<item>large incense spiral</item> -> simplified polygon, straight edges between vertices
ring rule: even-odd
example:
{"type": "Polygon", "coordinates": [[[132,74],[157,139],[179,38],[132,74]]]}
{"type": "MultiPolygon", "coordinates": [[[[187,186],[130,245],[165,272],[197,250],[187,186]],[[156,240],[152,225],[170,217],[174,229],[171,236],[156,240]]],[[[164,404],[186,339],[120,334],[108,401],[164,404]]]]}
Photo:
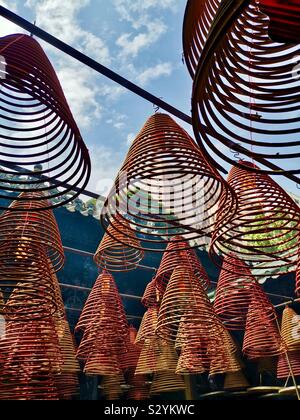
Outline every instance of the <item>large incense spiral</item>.
{"type": "MultiPolygon", "coordinates": [[[[170,239],[180,233],[195,246],[207,245],[218,207],[225,208],[227,213],[231,214],[236,204],[235,197],[231,190],[213,167],[208,164],[191,138],[172,118],[165,114],[158,113],[149,118],[131,146],[127,156],[104,205],[101,216],[101,223],[111,237],[124,244],[135,248],[156,251],[162,251],[170,239]],[[135,244],[136,238],[141,241],[141,245],[135,244]],[[123,233],[127,238],[120,238],[123,233]]],[[[183,242],[179,238],[177,242],[183,242]]]]}
{"type": "MultiPolygon", "coordinates": [[[[298,82],[299,70],[296,63],[300,53],[298,45],[278,44],[269,38],[269,17],[263,13],[268,13],[267,5],[271,0],[261,0],[260,4],[255,0],[189,0],[186,9],[183,33],[183,43],[185,57],[189,71],[194,80],[192,100],[192,115],[194,131],[197,141],[208,160],[218,166],[218,158],[229,164],[248,169],[242,160],[236,162],[235,155],[239,153],[241,158],[250,157],[260,164],[262,168],[252,167],[251,171],[293,177],[300,182],[299,153],[299,116],[300,94],[298,82]]],[[[299,4],[290,7],[291,2],[272,1],[275,7],[269,15],[274,23],[274,13],[276,8],[281,11],[275,15],[280,21],[280,34],[292,35],[295,41],[299,39],[296,27],[299,33],[299,4]],[[284,22],[286,9],[290,9],[289,17],[295,25],[284,22]]]]}
{"type": "MultiPolygon", "coordinates": [[[[222,260],[220,254],[227,256],[233,253],[241,260],[251,266],[252,275],[265,277],[269,273],[276,271],[290,272],[295,270],[296,260],[298,253],[298,242],[300,226],[300,214],[299,207],[285,191],[269,176],[265,174],[251,172],[233,166],[228,177],[228,182],[236,192],[239,202],[238,209],[229,223],[225,226],[220,226],[217,221],[211,244],[210,253],[213,260],[217,265],[221,265],[222,260]]],[[[236,269],[234,261],[227,260],[228,264],[224,268],[234,273],[236,269]]],[[[247,167],[252,168],[257,167],[249,162],[243,162],[247,167]]]]}
{"type": "MultiPolygon", "coordinates": [[[[0,137],[1,151],[0,185],[1,191],[0,198],[11,199],[11,193],[19,193],[24,190],[46,192],[51,203],[44,202],[42,208],[46,209],[56,207],[73,200],[87,185],[90,175],[91,167],[89,154],[69,107],[55,72],[52,66],[40,45],[34,38],[23,34],[16,34],[0,38],[0,53],[1,67],[4,71],[0,78],[0,95],[2,124],[0,137]]],[[[19,196],[20,205],[18,209],[23,210],[23,197],[19,196]]],[[[40,201],[40,196],[35,196],[34,200],[40,201]]]]}

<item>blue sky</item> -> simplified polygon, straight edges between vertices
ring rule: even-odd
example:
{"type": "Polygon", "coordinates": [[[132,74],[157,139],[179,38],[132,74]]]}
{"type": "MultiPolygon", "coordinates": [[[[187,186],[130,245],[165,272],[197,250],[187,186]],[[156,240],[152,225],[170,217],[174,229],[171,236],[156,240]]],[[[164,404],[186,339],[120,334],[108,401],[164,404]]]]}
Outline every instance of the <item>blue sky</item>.
{"type": "MultiPolygon", "coordinates": [[[[186,68],[182,62],[182,24],[186,0],[15,0],[1,0],[1,4],[17,12],[30,21],[36,21],[39,26],[156,95],[189,114],[192,82],[186,68]]],[[[105,195],[125,156],[131,141],[143,125],[145,121],[153,112],[152,105],[56,50],[44,44],[43,45],[57,72],[72,111],[91,154],[93,171],[89,189],[105,195]]],[[[0,37],[21,30],[0,17],[0,37]]],[[[296,188],[295,184],[276,178],[279,183],[294,193],[300,192],[296,188]]],[[[191,128],[180,122],[183,127],[192,133],[191,128]]]]}

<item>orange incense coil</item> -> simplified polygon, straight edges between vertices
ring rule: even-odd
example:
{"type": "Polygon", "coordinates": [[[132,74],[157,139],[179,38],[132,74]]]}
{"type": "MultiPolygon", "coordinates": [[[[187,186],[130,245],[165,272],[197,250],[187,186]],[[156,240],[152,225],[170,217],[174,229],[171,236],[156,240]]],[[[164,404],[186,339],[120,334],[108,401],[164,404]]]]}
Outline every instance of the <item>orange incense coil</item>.
{"type": "Polygon", "coordinates": [[[158,314],[158,308],[156,307],[149,307],[145,313],[142,319],[136,338],[135,342],[138,343],[142,343],[146,340],[152,339],[155,338],[155,330],[157,326],[158,314]]]}
{"type": "Polygon", "coordinates": [[[119,358],[115,351],[114,351],[108,346],[103,343],[101,348],[101,342],[98,342],[96,347],[91,350],[85,364],[84,371],[85,375],[96,376],[111,376],[119,374],[121,371],[119,358]]]}
{"type": "Polygon", "coordinates": [[[149,308],[155,306],[159,306],[160,299],[158,289],[157,291],[156,284],[156,278],[154,277],[147,285],[145,291],[141,300],[141,302],[145,307],[149,308]]]}
{"type": "Polygon", "coordinates": [[[207,351],[210,357],[210,361],[209,374],[212,375],[220,374],[230,372],[235,372],[241,370],[242,367],[236,353],[236,346],[233,340],[228,331],[224,328],[220,327],[216,327],[216,330],[214,334],[212,334],[213,339],[209,340],[207,351]]]}
{"type": "Polygon", "coordinates": [[[55,271],[60,270],[64,263],[64,253],[61,239],[57,223],[51,210],[40,210],[44,207],[48,207],[49,203],[44,194],[40,192],[26,192],[20,194],[18,198],[20,201],[16,200],[12,202],[8,209],[0,217],[0,229],[1,233],[0,244],[0,255],[4,255],[11,254],[10,258],[22,259],[23,258],[28,258],[27,254],[31,252],[32,247],[39,247],[48,257],[55,271]]]}
{"type": "Polygon", "coordinates": [[[121,355],[121,359],[120,361],[122,369],[135,369],[137,365],[141,350],[141,346],[135,343],[137,333],[136,329],[132,326],[129,327],[129,331],[128,340],[126,346],[126,351],[122,354],[121,355]]]}
{"type": "Polygon", "coordinates": [[[129,221],[122,222],[117,219],[108,226],[104,235],[94,256],[94,260],[100,269],[105,269],[116,272],[128,271],[136,269],[140,261],[143,259],[144,255],[143,251],[139,250],[140,244],[139,240],[133,237],[128,239],[131,233],[129,221]]]}
{"type": "MultiPolygon", "coordinates": [[[[212,259],[218,265],[222,264],[219,254],[227,256],[233,253],[242,261],[252,266],[251,270],[253,275],[266,277],[266,271],[283,270],[287,272],[295,270],[295,258],[298,254],[298,240],[300,225],[300,215],[299,208],[289,195],[269,176],[264,174],[257,174],[233,166],[228,177],[228,182],[236,193],[239,200],[239,205],[237,211],[226,227],[217,226],[212,239],[210,253],[212,259]]],[[[236,268],[228,259],[227,271],[235,272],[236,268]]],[[[255,164],[242,162],[250,168],[256,168],[255,164]]]]}
{"type": "MultiPolygon", "coordinates": [[[[300,142],[297,136],[298,115],[295,120],[294,110],[299,108],[299,90],[294,84],[298,76],[295,56],[299,54],[299,46],[282,44],[272,41],[269,36],[270,19],[264,14],[264,4],[273,0],[234,0],[228,6],[226,1],[216,0],[188,0],[186,9],[183,32],[183,43],[185,59],[190,73],[194,80],[192,100],[192,121],[197,143],[211,165],[223,169],[225,163],[248,169],[244,159],[252,159],[264,166],[259,171],[274,175],[285,175],[299,183],[299,148],[300,142]]],[[[291,31],[290,19],[280,23],[280,31],[286,33],[290,31],[294,38],[299,37],[299,1],[295,0],[292,22],[298,22],[291,31]]],[[[289,1],[276,0],[279,20],[285,20],[283,15],[288,6],[289,1]]]]}
{"type": "Polygon", "coordinates": [[[245,263],[232,254],[232,255],[225,256],[217,286],[214,304],[214,309],[219,318],[224,322],[226,322],[226,328],[230,330],[241,330],[245,328],[247,314],[249,305],[251,301],[252,294],[256,281],[249,268],[245,263]],[[236,268],[232,272],[232,267],[236,268]]]}
{"type": "Polygon", "coordinates": [[[277,372],[277,378],[282,379],[283,379],[287,378],[291,376],[291,370],[294,376],[300,376],[300,350],[296,350],[298,351],[290,351],[286,354],[281,354],[278,359],[277,372]],[[288,361],[287,359],[288,356],[288,361]],[[291,365],[291,369],[290,368],[291,365]]]}
{"type": "Polygon", "coordinates": [[[190,248],[188,244],[181,236],[178,235],[171,239],[167,247],[157,272],[155,279],[157,289],[163,294],[174,269],[180,265],[191,269],[205,290],[209,288],[210,284],[210,281],[194,250],[190,248]]]}
{"type": "MultiPolygon", "coordinates": [[[[23,34],[15,34],[0,38],[0,49],[1,61],[5,60],[5,76],[0,78],[0,93],[2,125],[1,130],[1,150],[0,154],[1,166],[0,175],[1,199],[11,199],[11,192],[31,191],[46,192],[51,202],[42,202],[38,196],[34,195],[33,200],[42,204],[41,208],[46,209],[60,206],[75,199],[85,188],[89,180],[91,169],[89,154],[68,105],[55,71],[40,45],[33,37],[23,34]],[[19,165],[24,169],[17,170],[19,165]],[[75,193],[68,194],[71,190],[75,193]]],[[[22,196],[16,197],[20,203],[19,210],[28,211],[22,196]]]]}
{"type": "Polygon", "coordinates": [[[80,391],[79,386],[79,380],[77,374],[71,373],[62,373],[62,374],[54,376],[54,380],[58,395],[60,400],[70,400],[74,397],[79,395],[80,391]]]}
{"type": "Polygon", "coordinates": [[[157,337],[153,338],[144,340],[142,346],[140,355],[138,360],[137,365],[135,372],[136,375],[145,375],[152,374],[157,371],[157,361],[160,349],[159,348],[159,339],[157,337]]]}
{"type": "Polygon", "coordinates": [[[253,296],[249,308],[246,322],[246,326],[243,345],[243,353],[250,359],[266,358],[280,355],[281,354],[286,351],[285,344],[281,337],[277,324],[277,316],[274,308],[261,286],[257,284],[253,292],[253,296]]]}
{"type": "Polygon", "coordinates": [[[124,378],[122,374],[117,375],[109,376],[104,376],[102,380],[101,386],[103,390],[103,394],[107,400],[115,400],[120,399],[123,393],[122,387],[125,383],[124,378]]]}
{"type": "MultiPolygon", "coordinates": [[[[63,362],[61,369],[63,374],[71,374],[80,372],[80,366],[76,358],[76,350],[75,341],[73,336],[70,330],[70,327],[67,321],[68,320],[64,320],[62,324],[63,328],[58,336],[62,354],[63,362]]],[[[74,376],[70,375],[70,379],[74,376]]]]}
{"type": "Polygon", "coordinates": [[[224,383],[224,390],[228,390],[244,389],[249,387],[250,385],[242,371],[243,370],[238,370],[240,371],[226,373],[224,383]]]}
{"type": "Polygon", "coordinates": [[[282,316],[281,331],[281,335],[289,351],[295,351],[300,350],[300,318],[298,314],[290,307],[286,307],[283,312],[282,316]]]}
{"type": "Polygon", "coordinates": [[[209,165],[189,135],[169,116],[165,114],[157,113],[149,118],[129,149],[127,156],[104,205],[101,216],[101,223],[105,229],[110,228],[109,235],[125,245],[140,249],[156,251],[163,251],[170,238],[177,235],[179,228],[186,240],[197,241],[194,246],[207,245],[218,207],[227,204],[226,208],[229,215],[236,204],[235,195],[215,169],[209,165]],[[131,243],[137,239],[141,240],[141,245],[131,243]],[[125,237],[117,237],[123,232],[125,237]]]}
{"type": "Polygon", "coordinates": [[[177,366],[178,360],[178,356],[175,348],[173,344],[159,338],[158,343],[158,353],[157,358],[156,371],[166,371],[171,370],[169,371],[175,372],[177,366]]]}
{"type": "Polygon", "coordinates": [[[3,292],[6,303],[4,305],[0,303],[0,313],[4,315],[7,320],[29,320],[46,318],[54,314],[57,309],[57,305],[55,289],[52,279],[52,273],[46,256],[41,252],[40,248],[32,246],[30,251],[26,251],[26,256],[23,254],[22,258],[16,258],[13,254],[9,253],[9,247],[7,247],[8,254],[0,253],[0,286],[3,292]]]}
{"type": "Polygon", "coordinates": [[[190,346],[187,344],[182,347],[175,373],[183,375],[187,374],[188,375],[197,374],[195,375],[201,374],[207,371],[207,367],[204,366],[202,362],[201,351],[198,350],[197,345],[190,346]]]}
{"type": "Polygon", "coordinates": [[[157,395],[166,392],[172,392],[185,391],[186,386],[183,377],[169,370],[165,371],[160,371],[155,373],[153,379],[152,384],[150,390],[150,395],[157,395]]]}

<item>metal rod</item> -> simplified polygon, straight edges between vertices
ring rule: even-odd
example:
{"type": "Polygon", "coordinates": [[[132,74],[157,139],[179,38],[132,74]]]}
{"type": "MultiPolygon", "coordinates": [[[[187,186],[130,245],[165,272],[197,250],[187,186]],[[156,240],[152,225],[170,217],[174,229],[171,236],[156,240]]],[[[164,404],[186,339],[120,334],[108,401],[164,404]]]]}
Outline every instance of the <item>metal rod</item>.
{"type": "MultiPolygon", "coordinates": [[[[78,308],[65,307],[66,310],[74,312],[82,312],[82,310],[78,308]]],[[[142,318],[143,317],[132,315],[126,315],[128,319],[136,319],[141,320],[142,318]]]]}
{"type": "MultiPolygon", "coordinates": [[[[65,288],[69,288],[71,289],[84,291],[89,292],[93,289],[90,288],[81,286],[73,285],[69,284],[59,283],[61,287],[65,288]]],[[[124,298],[131,299],[140,300],[143,298],[135,295],[125,294],[120,293],[120,296],[124,298]]]]}
{"type": "Polygon", "coordinates": [[[4,7],[0,5],[0,15],[10,21],[21,27],[30,33],[38,37],[59,50],[101,74],[106,77],[115,82],[146,100],[178,118],[190,125],[192,124],[191,116],[185,114],[166,102],[150,93],[99,63],[45,31],[28,21],[4,7]]]}

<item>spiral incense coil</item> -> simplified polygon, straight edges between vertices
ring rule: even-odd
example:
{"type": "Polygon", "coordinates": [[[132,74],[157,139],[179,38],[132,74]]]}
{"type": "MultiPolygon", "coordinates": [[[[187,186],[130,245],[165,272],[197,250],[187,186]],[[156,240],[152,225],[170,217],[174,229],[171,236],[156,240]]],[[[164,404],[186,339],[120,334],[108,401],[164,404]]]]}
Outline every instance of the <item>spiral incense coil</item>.
{"type": "Polygon", "coordinates": [[[289,351],[295,351],[300,350],[300,318],[298,314],[290,307],[286,307],[283,312],[282,316],[281,331],[281,335],[289,351]]]}
{"type": "Polygon", "coordinates": [[[109,376],[104,376],[101,385],[103,389],[103,394],[107,400],[119,400],[123,393],[123,392],[121,385],[125,384],[124,378],[122,374],[117,375],[109,376]]]}
{"type": "Polygon", "coordinates": [[[246,326],[243,344],[243,353],[250,359],[266,358],[280,355],[287,350],[276,323],[277,321],[277,316],[274,308],[261,286],[257,285],[254,291],[251,303],[250,303],[246,322],[246,326]]]}
{"type": "Polygon", "coordinates": [[[143,259],[144,255],[143,251],[136,248],[140,248],[140,241],[135,237],[129,238],[131,234],[131,230],[129,222],[120,220],[117,218],[108,226],[104,235],[94,256],[94,260],[100,269],[106,269],[110,271],[117,272],[130,271],[136,269],[140,261],[143,259]]]}
{"type": "Polygon", "coordinates": [[[245,263],[233,254],[224,257],[219,279],[217,285],[216,294],[214,304],[214,310],[221,320],[226,323],[226,328],[229,330],[243,330],[245,327],[248,308],[251,301],[253,289],[256,285],[256,281],[249,268],[245,263]],[[232,267],[236,267],[233,272],[232,267]]]}
{"type": "Polygon", "coordinates": [[[136,338],[135,342],[138,343],[143,343],[147,338],[147,340],[155,338],[156,335],[155,332],[157,326],[158,314],[158,308],[156,307],[149,307],[145,313],[142,319],[136,338]]]}
{"type": "Polygon", "coordinates": [[[147,285],[145,291],[141,300],[141,302],[145,307],[150,308],[154,306],[159,306],[160,302],[160,298],[159,293],[156,287],[156,278],[154,277],[147,285]]]}
{"type": "Polygon", "coordinates": [[[167,286],[169,280],[174,269],[178,266],[185,266],[191,269],[194,273],[205,290],[209,288],[210,284],[210,281],[208,277],[197,256],[196,252],[192,248],[188,249],[188,243],[180,236],[178,235],[171,239],[168,245],[164,254],[156,275],[155,280],[157,289],[163,294],[167,286]]]}
{"type": "Polygon", "coordinates": [[[212,375],[223,374],[223,373],[239,371],[242,367],[236,352],[236,346],[233,340],[228,331],[224,328],[217,328],[214,339],[209,341],[207,351],[210,357],[210,363],[209,374],[212,375]],[[218,335],[218,330],[220,332],[218,335]]]}
{"type": "Polygon", "coordinates": [[[224,162],[246,169],[243,160],[236,162],[236,156],[252,158],[263,166],[263,170],[256,167],[251,168],[252,173],[257,171],[275,175],[285,175],[299,180],[299,148],[300,142],[297,136],[300,117],[294,114],[299,107],[300,98],[298,86],[295,82],[297,75],[296,58],[299,53],[299,46],[274,43],[269,37],[269,18],[260,10],[257,0],[230,0],[226,3],[219,0],[202,0],[197,2],[189,0],[186,11],[184,26],[184,52],[189,70],[194,79],[192,101],[192,113],[193,127],[197,142],[210,164],[218,168],[220,159],[224,162]]]}
{"type": "Polygon", "coordinates": [[[281,354],[278,359],[277,372],[277,378],[282,379],[288,378],[291,376],[291,372],[290,367],[291,365],[292,372],[294,376],[300,376],[300,350],[296,351],[290,351],[286,354],[281,354]],[[287,359],[288,356],[288,361],[287,359]]]}
{"type": "MultiPolygon", "coordinates": [[[[47,209],[60,206],[75,199],[85,188],[89,180],[91,169],[89,154],[66,100],[60,84],[53,68],[38,42],[32,37],[22,34],[16,34],[0,38],[0,53],[4,68],[4,74],[0,79],[0,95],[2,124],[0,140],[1,144],[0,199],[11,199],[11,192],[18,193],[24,190],[46,192],[50,202],[42,201],[39,195],[34,196],[33,200],[41,203],[40,209],[47,209]]],[[[27,211],[23,197],[19,196],[15,199],[20,201],[19,211],[27,211]]]]}
{"type": "Polygon", "coordinates": [[[112,275],[106,271],[103,271],[98,277],[86,302],[83,309],[82,313],[76,326],[76,331],[80,330],[85,331],[87,327],[98,328],[98,324],[107,322],[106,328],[109,332],[109,326],[111,326],[118,331],[118,336],[122,337],[126,337],[128,333],[128,325],[124,308],[116,284],[112,275]]]}
{"type": "Polygon", "coordinates": [[[245,389],[249,387],[250,385],[242,371],[243,370],[241,370],[234,372],[226,373],[224,383],[224,390],[230,391],[231,390],[233,391],[239,389],[245,389]]]}
{"type": "Polygon", "coordinates": [[[169,371],[175,372],[178,362],[178,356],[173,343],[170,343],[164,340],[160,339],[158,342],[158,354],[157,358],[156,371],[166,371],[171,370],[169,371]]]}
{"type": "Polygon", "coordinates": [[[175,373],[182,375],[196,375],[201,374],[207,371],[207,367],[203,365],[201,354],[201,349],[199,352],[198,346],[194,345],[190,347],[189,345],[185,345],[181,350],[180,356],[178,362],[175,373]]]}
{"type": "Polygon", "coordinates": [[[298,260],[296,272],[296,276],[295,291],[296,296],[300,297],[300,251],[298,255],[298,260]]]}
{"type": "Polygon", "coordinates": [[[148,375],[152,374],[157,371],[157,362],[160,351],[160,340],[156,337],[144,340],[142,345],[140,354],[135,371],[135,375],[148,375]]]}
{"type": "Polygon", "coordinates": [[[155,373],[153,379],[150,391],[150,395],[157,395],[166,392],[172,392],[185,391],[186,386],[183,377],[169,370],[165,371],[160,371],[155,373]]]}
{"type": "MultiPolygon", "coordinates": [[[[119,359],[117,354],[109,348],[110,347],[106,345],[101,348],[95,348],[90,351],[88,358],[85,364],[84,371],[85,374],[91,376],[111,376],[119,374],[121,372],[119,359]]],[[[100,346],[102,343],[96,343],[100,346]]]]}
{"type": "Polygon", "coordinates": [[[126,352],[123,352],[125,353],[121,355],[120,365],[122,369],[131,369],[135,370],[141,351],[141,345],[135,344],[135,342],[137,334],[137,330],[132,326],[129,327],[128,341],[126,345],[126,352]]]}
{"type": "Polygon", "coordinates": [[[140,401],[148,399],[150,390],[149,386],[147,383],[147,379],[145,375],[135,375],[131,372],[128,378],[128,383],[131,387],[128,392],[125,399],[140,401]]]}
{"type": "Polygon", "coordinates": [[[187,241],[194,241],[192,246],[203,246],[208,244],[211,231],[219,204],[222,208],[226,202],[227,213],[231,215],[236,204],[235,195],[215,169],[208,164],[189,135],[166,114],[157,113],[149,118],[129,149],[127,156],[104,205],[101,216],[101,223],[105,229],[110,228],[108,234],[121,243],[139,249],[155,251],[163,251],[170,238],[175,237],[179,230],[187,241]],[[141,245],[133,243],[137,238],[141,241],[141,245]],[[126,238],[120,237],[123,232],[126,238]]]}
{"type": "MultiPolygon", "coordinates": [[[[63,325],[63,329],[59,338],[59,342],[61,349],[63,361],[62,365],[61,370],[63,374],[71,374],[80,372],[80,366],[76,358],[76,351],[75,340],[70,330],[70,327],[67,321],[68,320],[64,320],[62,324],[63,325]]],[[[72,378],[72,375],[69,376],[72,378]]]]}
{"type": "Polygon", "coordinates": [[[55,289],[52,279],[52,273],[46,256],[41,252],[40,248],[31,246],[30,251],[29,249],[21,255],[17,255],[10,251],[9,243],[6,247],[6,252],[0,252],[0,286],[4,296],[5,304],[0,302],[0,313],[4,315],[7,320],[22,321],[45,318],[49,317],[56,312],[57,308],[55,289]]]}
{"type": "Polygon", "coordinates": [[[60,270],[64,263],[64,253],[61,239],[57,223],[51,210],[40,210],[44,207],[48,207],[49,203],[44,194],[40,192],[26,192],[20,194],[18,198],[23,201],[14,200],[7,210],[1,214],[0,221],[0,229],[1,233],[0,244],[0,254],[5,253],[8,246],[9,252],[19,258],[26,254],[27,250],[31,248],[32,244],[39,247],[44,250],[50,260],[53,267],[56,271],[60,270]]]}
{"type": "MultiPolygon", "coordinates": [[[[228,182],[234,189],[239,200],[238,210],[226,227],[217,226],[212,239],[210,251],[211,258],[217,265],[221,265],[220,253],[227,256],[233,253],[242,261],[252,266],[251,269],[253,275],[266,277],[266,270],[270,272],[282,270],[289,272],[295,270],[295,259],[298,254],[298,240],[300,225],[300,216],[299,207],[277,183],[266,174],[255,174],[239,168],[233,167],[229,173],[228,182]]],[[[226,265],[227,270],[234,273],[236,269],[235,265],[226,265]]],[[[256,167],[251,162],[243,163],[249,167],[256,167]]]]}
{"type": "Polygon", "coordinates": [[[76,396],[80,395],[80,390],[78,377],[77,374],[71,373],[62,373],[64,374],[56,375],[54,376],[54,380],[58,395],[60,400],[71,400],[76,396]]]}
{"type": "Polygon", "coordinates": [[[286,43],[300,43],[300,6],[298,0],[290,0],[283,2],[280,0],[260,0],[260,10],[267,15],[270,19],[268,30],[269,37],[275,42],[286,43]]]}

